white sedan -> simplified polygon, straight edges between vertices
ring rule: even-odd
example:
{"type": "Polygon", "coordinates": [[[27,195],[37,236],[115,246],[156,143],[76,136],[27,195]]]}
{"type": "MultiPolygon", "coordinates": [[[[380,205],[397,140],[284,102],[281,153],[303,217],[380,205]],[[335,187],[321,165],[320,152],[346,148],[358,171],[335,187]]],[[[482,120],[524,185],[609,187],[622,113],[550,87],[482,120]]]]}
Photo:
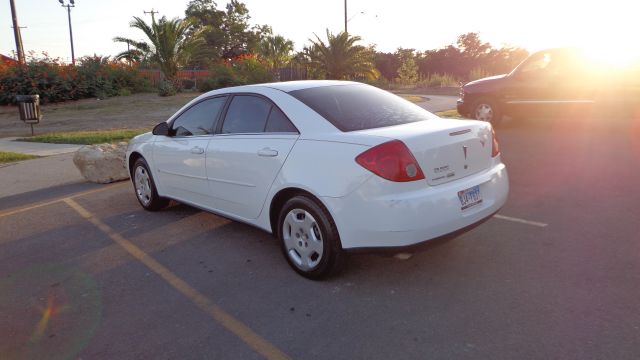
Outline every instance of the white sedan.
{"type": "Polygon", "coordinates": [[[191,101],[168,120],[157,125],[152,132],[138,136],[129,143],[127,161],[136,195],[142,207],[148,210],[160,210],[172,199],[239,221],[253,225],[273,234],[279,239],[285,258],[295,271],[309,278],[318,279],[335,272],[344,264],[348,250],[367,248],[397,248],[419,243],[470,227],[497,212],[505,203],[508,193],[508,177],[492,127],[486,122],[441,119],[416,105],[388,92],[360,83],[337,81],[297,81],[226,88],[206,93],[191,101]]]}

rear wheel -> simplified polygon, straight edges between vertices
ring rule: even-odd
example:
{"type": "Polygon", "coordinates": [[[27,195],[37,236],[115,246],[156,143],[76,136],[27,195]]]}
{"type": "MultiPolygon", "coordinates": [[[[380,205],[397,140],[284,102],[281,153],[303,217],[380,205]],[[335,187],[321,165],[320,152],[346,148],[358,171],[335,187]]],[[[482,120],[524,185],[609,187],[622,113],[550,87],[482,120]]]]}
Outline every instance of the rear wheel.
{"type": "Polygon", "coordinates": [[[495,126],[499,125],[502,119],[502,113],[500,109],[494,100],[487,98],[479,98],[474,104],[473,109],[471,114],[473,118],[477,120],[489,122],[495,126]]]}
{"type": "Polygon", "coordinates": [[[132,179],[137,199],[143,208],[150,211],[157,211],[167,206],[170,200],[159,196],[152,176],[147,163],[143,158],[138,158],[134,164],[132,172],[132,179]]]}
{"type": "Polygon", "coordinates": [[[314,200],[306,196],[296,196],[285,203],[280,213],[278,231],[282,251],[289,265],[297,272],[305,277],[316,280],[338,273],[343,267],[346,261],[346,255],[342,249],[336,225],[327,210],[320,205],[314,200]]]}

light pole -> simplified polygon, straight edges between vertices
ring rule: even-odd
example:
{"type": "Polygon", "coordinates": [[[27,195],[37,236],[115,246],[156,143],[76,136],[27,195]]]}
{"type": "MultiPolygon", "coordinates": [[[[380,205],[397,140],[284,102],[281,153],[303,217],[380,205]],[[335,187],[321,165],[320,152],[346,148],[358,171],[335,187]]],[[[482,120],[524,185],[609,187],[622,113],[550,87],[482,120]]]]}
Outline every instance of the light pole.
{"type": "Polygon", "coordinates": [[[14,0],[10,0],[10,4],[12,15],[12,19],[16,46],[16,50],[18,58],[19,64],[25,64],[25,59],[22,41],[20,30],[20,26],[18,24],[17,15],[14,0]]]}
{"type": "Polygon", "coordinates": [[[348,33],[347,26],[348,21],[347,18],[347,0],[344,0],[344,32],[347,33],[348,33]]]}
{"type": "Polygon", "coordinates": [[[70,37],[71,51],[72,59],[72,63],[75,67],[75,57],[74,50],[73,37],[71,21],[70,13],[72,7],[75,7],[75,1],[73,0],[68,0],[69,4],[65,5],[64,0],[57,0],[61,3],[62,7],[66,7],[68,12],[69,33],[70,37]]]}

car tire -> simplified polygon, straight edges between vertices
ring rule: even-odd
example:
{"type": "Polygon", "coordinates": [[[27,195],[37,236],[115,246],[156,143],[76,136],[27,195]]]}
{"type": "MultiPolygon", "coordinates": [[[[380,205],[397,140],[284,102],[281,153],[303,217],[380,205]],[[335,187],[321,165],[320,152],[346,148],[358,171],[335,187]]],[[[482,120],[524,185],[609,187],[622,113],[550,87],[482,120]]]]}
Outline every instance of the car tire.
{"type": "Polygon", "coordinates": [[[308,196],[300,195],[292,198],[285,203],[280,212],[278,223],[278,236],[283,254],[289,264],[296,272],[305,277],[314,280],[320,280],[339,273],[346,263],[346,254],[342,248],[336,225],[329,213],[323,206],[308,196]]]}
{"type": "Polygon", "coordinates": [[[495,126],[500,125],[503,116],[501,110],[494,100],[489,98],[479,98],[474,104],[472,108],[471,117],[474,119],[488,122],[495,126]]]}
{"type": "Polygon", "coordinates": [[[170,200],[158,195],[154,180],[148,165],[144,158],[138,158],[134,163],[132,168],[131,177],[134,187],[134,191],[139,202],[144,209],[150,211],[157,211],[163,209],[168,205],[170,200]]]}

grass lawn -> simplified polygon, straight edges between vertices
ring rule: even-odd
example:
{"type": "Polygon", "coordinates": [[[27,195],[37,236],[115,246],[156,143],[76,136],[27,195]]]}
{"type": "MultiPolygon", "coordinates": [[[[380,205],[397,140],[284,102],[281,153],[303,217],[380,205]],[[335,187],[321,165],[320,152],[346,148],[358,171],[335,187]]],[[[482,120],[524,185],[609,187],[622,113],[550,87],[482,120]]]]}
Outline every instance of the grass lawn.
{"type": "Polygon", "coordinates": [[[455,109],[453,110],[449,110],[440,112],[436,112],[435,114],[440,117],[445,118],[462,119],[465,119],[465,117],[461,116],[455,109]]]}
{"type": "Polygon", "coordinates": [[[142,133],[150,131],[149,129],[115,129],[113,130],[87,131],[65,132],[50,133],[27,138],[21,138],[20,141],[66,144],[91,144],[110,143],[122,141],[127,141],[133,137],[142,133]]]}
{"type": "MultiPolygon", "coordinates": [[[[149,129],[161,122],[166,120],[184,105],[199,94],[190,92],[170,97],[161,97],[154,93],[146,93],[115,97],[102,100],[90,99],[43,105],[42,107],[43,117],[39,124],[34,125],[36,135],[63,132],[90,131],[118,129],[149,129]]],[[[17,106],[0,106],[0,137],[27,137],[31,129],[19,119],[17,106]]]]}
{"type": "Polygon", "coordinates": [[[6,152],[0,151],[0,163],[6,163],[18,161],[27,160],[37,158],[37,156],[17,153],[11,152],[6,152]]]}
{"type": "Polygon", "coordinates": [[[425,100],[422,96],[412,95],[399,95],[403,98],[414,103],[418,103],[426,101],[425,100]]]}

